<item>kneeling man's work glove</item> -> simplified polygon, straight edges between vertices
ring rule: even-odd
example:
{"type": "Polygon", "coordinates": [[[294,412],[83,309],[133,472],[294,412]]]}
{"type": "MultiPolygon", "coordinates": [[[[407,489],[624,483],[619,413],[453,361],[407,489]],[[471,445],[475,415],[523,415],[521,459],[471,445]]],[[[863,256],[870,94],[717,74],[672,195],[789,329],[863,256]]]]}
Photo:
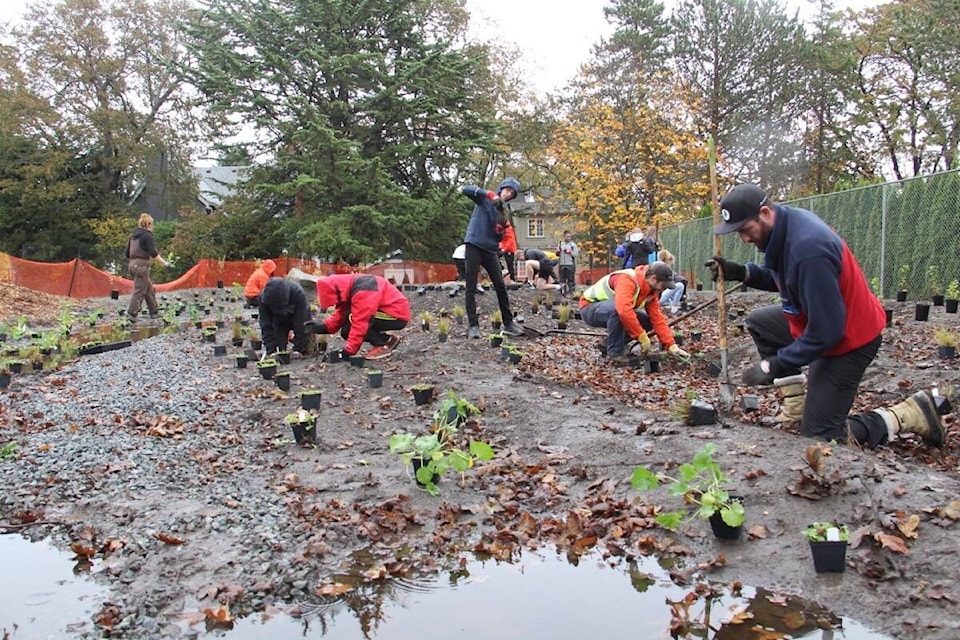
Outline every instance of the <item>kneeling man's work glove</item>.
{"type": "Polygon", "coordinates": [[[689,353],[682,349],[676,344],[674,344],[669,347],[668,352],[671,355],[682,361],[687,362],[689,361],[691,357],[689,353]]]}
{"type": "Polygon", "coordinates": [[[724,280],[729,281],[744,281],[747,276],[746,266],[727,260],[721,256],[713,256],[713,258],[704,264],[710,268],[712,279],[715,283],[718,279],[718,271],[722,268],[724,280]]]}
{"type": "Polygon", "coordinates": [[[745,385],[752,386],[768,385],[772,383],[774,379],[782,377],[792,370],[780,362],[776,356],[772,356],[749,368],[743,372],[742,380],[745,385]]]}
{"type": "Polygon", "coordinates": [[[652,347],[650,339],[644,331],[638,336],[637,341],[637,347],[634,348],[639,350],[641,355],[646,355],[650,353],[652,347]]]}

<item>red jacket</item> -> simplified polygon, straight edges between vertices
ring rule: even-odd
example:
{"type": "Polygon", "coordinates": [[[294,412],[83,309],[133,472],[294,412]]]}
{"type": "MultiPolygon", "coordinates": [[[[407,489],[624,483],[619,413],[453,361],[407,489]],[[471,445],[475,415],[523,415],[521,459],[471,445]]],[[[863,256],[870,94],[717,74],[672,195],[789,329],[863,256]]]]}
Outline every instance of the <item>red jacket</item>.
{"type": "Polygon", "coordinates": [[[515,233],[512,224],[507,224],[504,234],[503,239],[500,241],[499,246],[500,251],[506,254],[515,254],[518,248],[517,245],[515,233]]]}
{"type": "Polygon", "coordinates": [[[325,319],[324,323],[329,333],[336,333],[349,321],[350,329],[344,349],[347,353],[356,354],[364,341],[371,321],[376,313],[398,320],[409,321],[411,314],[409,301],[398,288],[381,276],[365,274],[341,274],[324,277],[317,281],[317,290],[320,309],[334,308],[333,312],[325,319]]]}

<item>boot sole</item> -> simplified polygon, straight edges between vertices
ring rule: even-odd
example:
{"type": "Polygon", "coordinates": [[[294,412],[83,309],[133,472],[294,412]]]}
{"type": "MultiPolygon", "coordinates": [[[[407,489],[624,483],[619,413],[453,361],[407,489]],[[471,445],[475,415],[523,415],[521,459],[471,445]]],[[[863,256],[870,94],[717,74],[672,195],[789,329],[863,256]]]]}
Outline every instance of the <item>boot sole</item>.
{"type": "Polygon", "coordinates": [[[917,393],[914,397],[919,407],[920,407],[927,422],[930,427],[928,434],[922,436],[923,442],[931,446],[942,448],[945,439],[945,435],[943,427],[933,399],[929,392],[924,391],[917,393]]]}

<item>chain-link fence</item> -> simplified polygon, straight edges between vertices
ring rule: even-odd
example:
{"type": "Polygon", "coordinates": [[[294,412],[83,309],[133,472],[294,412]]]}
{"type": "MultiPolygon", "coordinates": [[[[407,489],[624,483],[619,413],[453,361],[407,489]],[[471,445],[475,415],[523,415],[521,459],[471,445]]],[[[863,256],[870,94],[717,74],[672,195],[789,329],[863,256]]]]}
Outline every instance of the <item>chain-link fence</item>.
{"type": "MultiPolygon", "coordinates": [[[[845,240],[860,263],[872,288],[883,298],[893,298],[898,290],[907,289],[910,299],[926,299],[935,293],[945,293],[950,285],[957,287],[960,280],[960,170],[864,187],[783,203],[813,211],[845,240]]],[[[703,282],[705,288],[713,288],[704,264],[714,253],[711,219],[699,219],[660,229],[660,245],[676,254],[678,270],[696,275],[696,281],[703,282]]],[[[739,262],[762,262],[762,255],[751,245],[742,243],[737,234],[721,235],[723,256],[739,262]]]]}

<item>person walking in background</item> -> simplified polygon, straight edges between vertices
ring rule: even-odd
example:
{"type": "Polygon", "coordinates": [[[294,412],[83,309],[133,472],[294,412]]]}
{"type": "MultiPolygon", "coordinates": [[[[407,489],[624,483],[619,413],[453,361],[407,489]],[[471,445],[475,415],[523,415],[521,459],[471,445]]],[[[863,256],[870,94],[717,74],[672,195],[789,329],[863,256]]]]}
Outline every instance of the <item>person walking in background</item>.
{"type": "Polygon", "coordinates": [[[388,358],[400,343],[400,335],[385,332],[402,330],[409,322],[411,315],[410,303],[397,287],[381,276],[366,274],[342,274],[320,278],[317,282],[318,303],[321,309],[333,308],[333,313],[321,322],[307,322],[307,330],[319,334],[330,334],[339,331],[346,342],[341,352],[341,359],[346,359],[358,353],[364,341],[373,345],[364,355],[365,359],[376,360],[388,358]]]}
{"type": "Polygon", "coordinates": [[[499,254],[503,257],[506,267],[508,284],[512,284],[516,283],[515,255],[518,249],[516,241],[516,237],[512,220],[508,220],[504,233],[503,239],[499,243],[499,254]]]}
{"type": "Polygon", "coordinates": [[[465,282],[466,275],[465,268],[466,245],[462,243],[456,247],[452,255],[452,257],[457,273],[457,281],[461,282],[465,282]]]}
{"type": "Polygon", "coordinates": [[[151,319],[158,318],[158,306],[156,298],[155,288],[150,278],[150,264],[155,259],[166,267],[170,266],[169,262],[161,256],[156,248],[153,233],[153,217],[143,212],[139,217],[137,226],[132,233],[126,247],[126,257],[128,261],[128,269],[133,278],[133,290],[127,313],[131,321],[136,321],[145,301],[151,319]]]}
{"type": "Polygon", "coordinates": [[[660,245],[658,239],[658,231],[656,226],[651,225],[647,228],[644,240],[645,244],[645,247],[648,251],[647,263],[650,264],[657,261],[662,261],[659,255],[660,245]]]}
{"type": "Polygon", "coordinates": [[[647,332],[653,330],[659,339],[661,347],[677,358],[688,360],[690,356],[676,344],[674,337],[660,309],[659,298],[662,291],[674,287],[674,274],[668,266],[660,262],[631,269],[621,270],[608,274],[584,291],[579,302],[581,317],[588,326],[605,328],[607,333],[606,339],[607,357],[615,364],[623,364],[627,362],[626,337],[638,341],[640,349],[644,354],[649,353],[652,345],[647,332]]]}
{"type": "Polygon", "coordinates": [[[465,185],[460,191],[475,203],[468,225],[464,240],[466,247],[465,255],[466,285],[465,303],[468,320],[468,338],[479,339],[481,335],[476,305],[476,297],[479,271],[481,267],[486,271],[496,292],[499,308],[502,318],[502,332],[514,336],[523,335],[523,330],[513,320],[513,316],[497,253],[509,221],[504,205],[519,195],[520,185],[516,179],[508,176],[498,187],[496,191],[489,191],[473,185],[465,185]]]}
{"type": "Polygon", "coordinates": [[[675,314],[679,311],[680,304],[685,295],[687,280],[675,270],[675,258],[672,253],[665,249],[659,251],[659,255],[662,261],[674,271],[674,277],[675,287],[672,289],[665,289],[662,293],[660,299],[660,304],[662,309],[667,309],[671,314],[675,314]]]}
{"type": "Polygon", "coordinates": [[[259,311],[259,322],[265,356],[287,348],[289,333],[293,332],[293,348],[302,355],[306,352],[306,337],[305,324],[310,318],[306,296],[304,290],[297,282],[277,277],[270,277],[260,294],[259,311]]]}
{"type": "Polygon", "coordinates": [[[800,419],[800,431],[806,436],[876,448],[904,433],[917,433],[926,444],[942,448],[945,435],[932,392],[919,391],[897,405],[853,415],[849,414],[865,371],[878,353],[886,320],[883,306],[871,291],[862,270],[846,243],[822,220],[810,211],[772,202],[764,190],[753,184],[740,184],[729,191],[720,202],[723,222],[714,227],[714,235],[738,233],[743,243],[753,243],[764,255],[763,264],[739,264],[715,255],[707,264],[716,282],[721,269],[725,280],[743,282],[753,288],[779,292],[781,304],[762,307],[749,313],[744,324],[759,351],[760,361],[743,372],[743,384],[751,386],[774,384],[782,393],[785,418],[800,419]],[[807,375],[800,373],[803,366],[809,366],[807,375]]]}
{"type": "Polygon", "coordinates": [[[276,263],[269,259],[261,262],[245,283],[244,294],[248,306],[255,308],[259,306],[259,297],[261,292],[269,280],[276,270],[276,263]]]}
{"type": "Polygon", "coordinates": [[[575,287],[576,262],[579,256],[579,250],[577,244],[572,241],[572,234],[568,231],[564,231],[563,236],[563,241],[559,243],[557,251],[558,257],[559,277],[559,281],[562,286],[564,291],[572,291],[575,287]]]}

